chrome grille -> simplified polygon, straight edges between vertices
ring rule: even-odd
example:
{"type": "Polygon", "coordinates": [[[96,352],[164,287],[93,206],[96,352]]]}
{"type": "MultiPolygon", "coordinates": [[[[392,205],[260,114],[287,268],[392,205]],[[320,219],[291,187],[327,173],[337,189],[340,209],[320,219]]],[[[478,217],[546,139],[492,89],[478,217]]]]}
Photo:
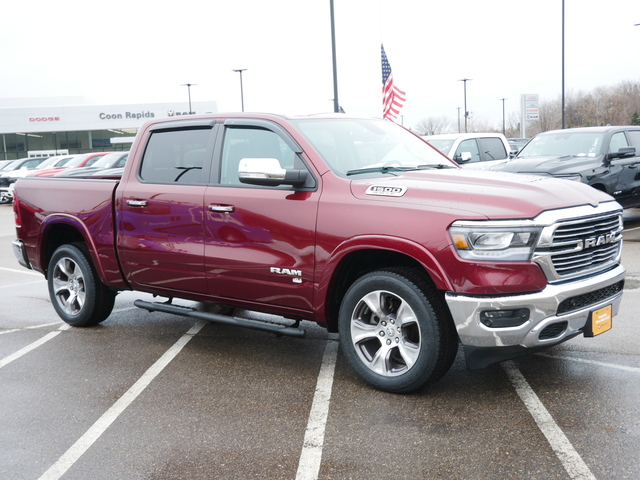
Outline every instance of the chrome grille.
{"type": "Polygon", "coordinates": [[[551,282],[560,281],[601,271],[614,266],[618,263],[621,251],[622,214],[620,210],[609,209],[609,211],[570,219],[559,219],[544,229],[543,238],[534,255],[536,262],[540,264],[551,282]]]}
{"type": "Polygon", "coordinates": [[[621,242],[607,243],[589,245],[601,238],[603,243],[608,238],[618,237],[621,230],[619,214],[609,214],[560,224],[554,233],[552,245],[550,250],[552,262],[557,274],[561,276],[574,275],[615,261],[619,255],[621,242]]]}

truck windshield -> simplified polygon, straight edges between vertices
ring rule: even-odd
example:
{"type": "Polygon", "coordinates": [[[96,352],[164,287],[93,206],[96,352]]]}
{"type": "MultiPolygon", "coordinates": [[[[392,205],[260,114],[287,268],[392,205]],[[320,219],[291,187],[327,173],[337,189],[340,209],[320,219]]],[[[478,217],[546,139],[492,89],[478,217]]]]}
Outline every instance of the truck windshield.
{"type": "Polygon", "coordinates": [[[429,143],[441,151],[445,153],[449,151],[451,148],[454,142],[454,140],[450,139],[427,139],[428,143],[429,143]]]}
{"type": "Polygon", "coordinates": [[[562,132],[548,133],[539,134],[535,137],[521,150],[517,156],[518,158],[539,156],[552,156],[583,157],[585,156],[590,157],[598,155],[602,153],[602,149],[604,134],[600,133],[582,132],[573,132],[567,130],[562,132]]]}
{"type": "Polygon", "coordinates": [[[336,118],[309,118],[292,121],[299,130],[320,154],[334,172],[339,175],[344,176],[360,173],[380,174],[432,167],[437,168],[458,168],[424,141],[405,129],[389,121],[372,119],[336,118]]]}

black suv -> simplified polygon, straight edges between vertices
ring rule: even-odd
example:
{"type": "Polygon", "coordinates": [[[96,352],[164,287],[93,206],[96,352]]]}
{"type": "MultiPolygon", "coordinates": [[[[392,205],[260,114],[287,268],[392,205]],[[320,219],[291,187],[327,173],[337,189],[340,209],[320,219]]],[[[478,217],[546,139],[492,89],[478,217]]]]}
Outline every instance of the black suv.
{"type": "Polygon", "coordinates": [[[505,163],[494,166],[492,170],[541,175],[547,175],[582,182],[610,194],[625,208],[640,206],[640,125],[639,126],[587,127],[550,131],[538,134],[513,158],[505,163]]]}

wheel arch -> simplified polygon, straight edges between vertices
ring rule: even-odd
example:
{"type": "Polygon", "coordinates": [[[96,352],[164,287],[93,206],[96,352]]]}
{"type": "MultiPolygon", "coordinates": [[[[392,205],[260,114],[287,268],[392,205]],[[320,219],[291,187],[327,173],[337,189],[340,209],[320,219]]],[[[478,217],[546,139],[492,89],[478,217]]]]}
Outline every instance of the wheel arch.
{"type": "Polygon", "coordinates": [[[38,256],[45,278],[48,277],[48,268],[49,262],[55,251],[61,246],[66,244],[81,243],[85,246],[96,271],[101,281],[105,284],[105,276],[101,265],[96,256],[96,251],[94,243],[85,226],[72,217],[66,216],[51,216],[44,222],[41,230],[38,256]]]}
{"type": "Polygon", "coordinates": [[[322,312],[320,321],[326,324],[329,331],[333,332],[337,331],[337,324],[340,305],[348,288],[356,279],[369,272],[383,268],[398,267],[403,267],[411,269],[423,277],[438,292],[453,289],[446,274],[432,255],[421,245],[402,239],[391,239],[387,237],[378,239],[372,238],[354,240],[344,244],[332,254],[326,265],[323,275],[319,283],[318,293],[316,297],[316,311],[322,312]]]}

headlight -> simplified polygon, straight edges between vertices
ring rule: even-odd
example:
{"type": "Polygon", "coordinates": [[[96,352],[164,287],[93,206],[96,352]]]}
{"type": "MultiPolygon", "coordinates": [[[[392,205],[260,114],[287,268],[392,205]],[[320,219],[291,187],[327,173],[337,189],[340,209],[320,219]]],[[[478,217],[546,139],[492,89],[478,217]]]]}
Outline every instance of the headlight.
{"type": "Polygon", "coordinates": [[[567,175],[560,175],[555,178],[558,178],[563,179],[571,181],[582,182],[582,176],[579,174],[569,174],[567,175]]]}
{"type": "Polygon", "coordinates": [[[456,251],[463,259],[485,261],[530,261],[541,232],[541,227],[519,226],[499,226],[500,222],[491,222],[491,225],[482,225],[482,221],[475,224],[453,225],[450,229],[450,234],[456,251]]]}

